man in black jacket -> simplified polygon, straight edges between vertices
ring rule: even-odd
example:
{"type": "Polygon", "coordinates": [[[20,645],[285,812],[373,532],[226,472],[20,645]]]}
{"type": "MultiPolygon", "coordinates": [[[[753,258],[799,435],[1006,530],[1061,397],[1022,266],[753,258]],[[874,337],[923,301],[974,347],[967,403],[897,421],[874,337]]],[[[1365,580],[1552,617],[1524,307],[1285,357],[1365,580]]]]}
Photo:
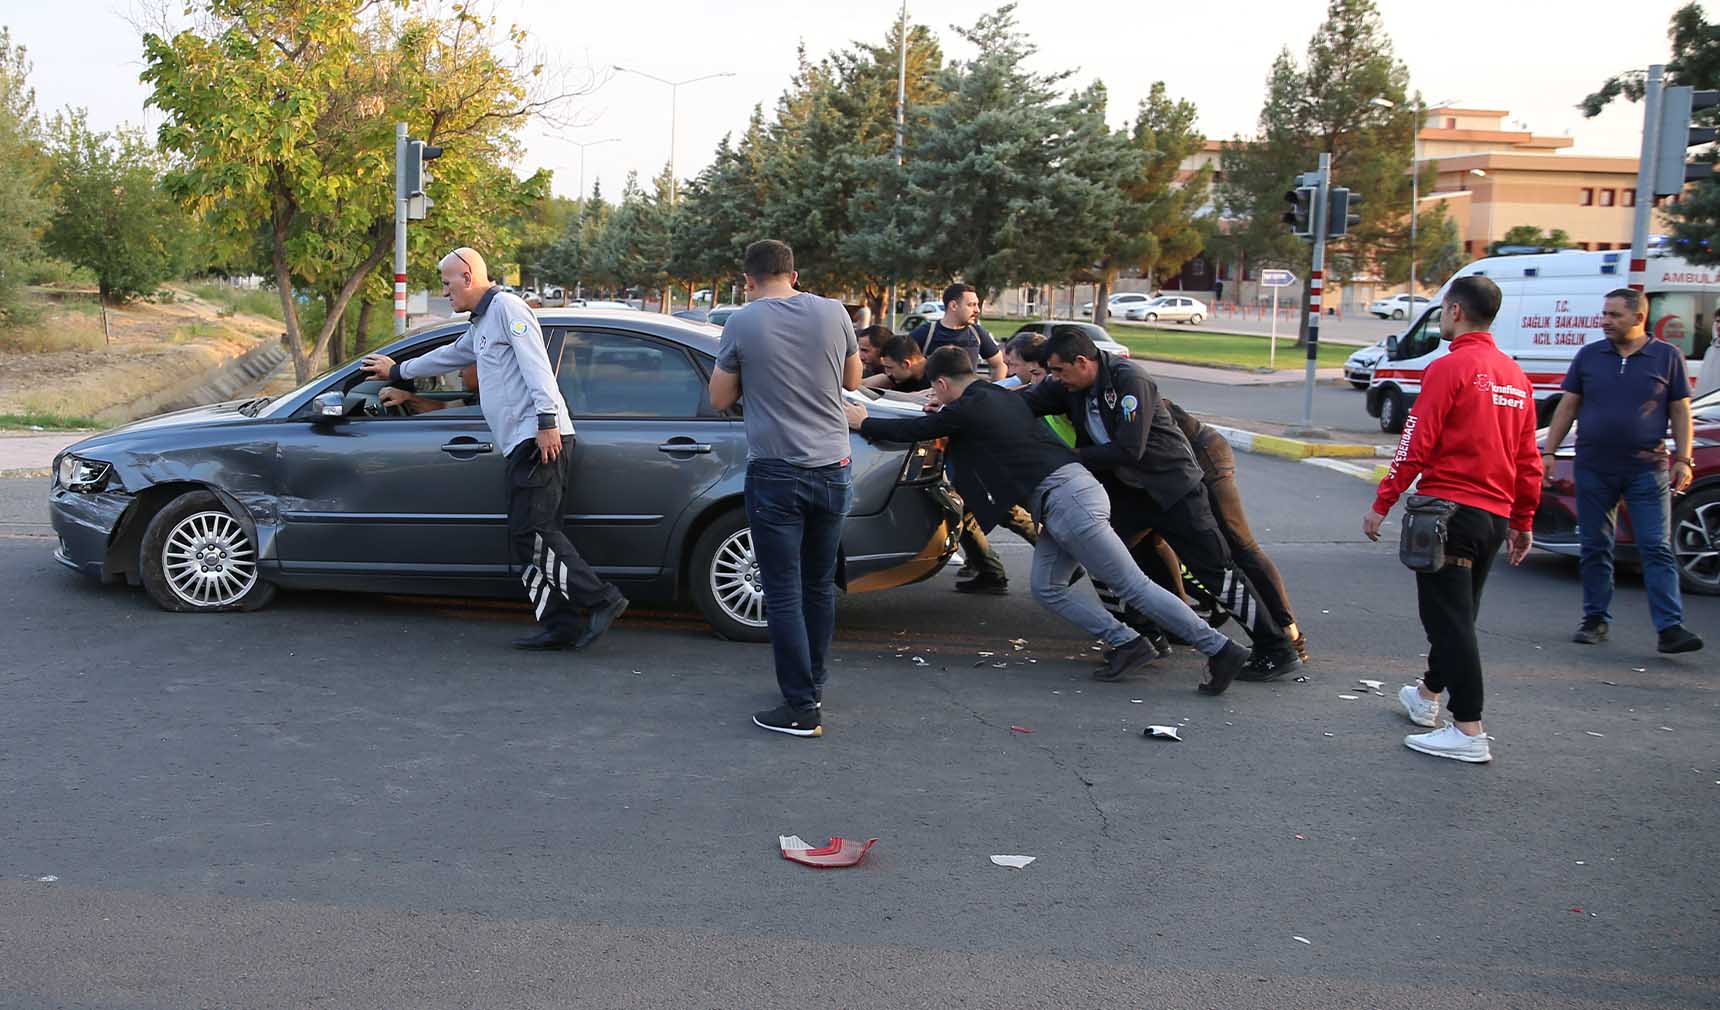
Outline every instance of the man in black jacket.
{"type": "Polygon", "coordinates": [[[929,357],[925,374],[942,409],[915,419],[869,418],[863,405],[846,403],[849,424],[869,438],[908,443],[946,437],[954,483],[983,529],[996,525],[1017,502],[1028,502],[1043,528],[1035,548],[1031,582],[1033,597],[1048,609],[1099,638],[1115,650],[1098,679],[1115,680],[1157,658],[1153,643],[1116,619],[1090,598],[1077,596],[1069,583],[1078,564],[1114,588],[1123,599],[1163,628],[1191,643],[1208,657],[1207,676],[1199,688],[1205,694],[1223,693],[1248,659],[1248,651],[1214,630],[1180,599],[1146,579],[1109,523],[1110,503],[1098,481],[1030,409],[1024,395],[977,379],[971,359],[960,347],[940,348],[929,357]]]}
{"type": "MultiPolygon", "coordinates": [[[[1126,542],[1148,528],[1157,531],[1170,545],[1206,594],[1214,596],[1223,591],[1232,563],[1230,548],[1210,508],[1202,471],[1187,440],[1142,364],[1099,351],[1088,336],[1074,329],[1054,335],[1046,346],[1046,366],[1052,377],[1027,390],[1026,397],[1035,414],[1068,414],[1078,435],[1075,450],[1082,463],[1096,473],[1114,505],[1113,524],[1126,542]]],[[[1280,667],[1288,638],[1270,617],[1262,614],[1254,626],[1257,651],[1279,657],[1280,667]]]]}

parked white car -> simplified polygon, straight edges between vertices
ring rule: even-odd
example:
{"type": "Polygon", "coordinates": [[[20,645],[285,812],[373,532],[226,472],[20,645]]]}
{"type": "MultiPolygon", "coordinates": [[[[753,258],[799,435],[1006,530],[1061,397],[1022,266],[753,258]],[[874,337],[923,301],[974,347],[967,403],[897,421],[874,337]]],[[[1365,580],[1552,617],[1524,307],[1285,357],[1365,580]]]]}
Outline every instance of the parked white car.
{"type": "Polygon", "coordinates": [[[1426,296],[1412,296],[1408,294],[1399,294],[1374,301],[1367,307],[1370,314],[1383,319],[1401,320],[1417,315],[1431,303],[1426,296]]]}
{"type": "Polygon", "coordinates": [[[1386,356],[1386,338],[1382,339],[1374,344],[1359,349],[1349,356],[1344,365],[1344,376],[1356,390],[1366,390],[1370,384],[1374,371],[1386,356]]]}
{"type": "MultiPolygon", "coordinates": [[[[1153,295],[1139,292],[1118,292],[1109,296],[1107,300],[1107,309],[1108,315],[1116,317],[1123,317],[1128,309],[1134,307],[1145,304],[1153,300],[1153,295]]],[[[1093,313],[1093,302],[1087,302],[1082,306],[1081,314],[1086,317],[1091,317],[1093,313]]]]}
{"type": "Polygon", "coordinates": [[[1193,325],[1203,322],[1209,314],[1208,306],[1197,299],[1180,295],[1163,295],[1141,304],[1132,306],[1122,314],[1125,320],[1153,322],[1168,321],[1183,322],[1193,325]]]}
{"type": "Polygon", "coordinates": [[[911,314],[933,317],[941,317],[945,308],[943,304],[934,300],[927,300],[920,303],[911,314]]]}

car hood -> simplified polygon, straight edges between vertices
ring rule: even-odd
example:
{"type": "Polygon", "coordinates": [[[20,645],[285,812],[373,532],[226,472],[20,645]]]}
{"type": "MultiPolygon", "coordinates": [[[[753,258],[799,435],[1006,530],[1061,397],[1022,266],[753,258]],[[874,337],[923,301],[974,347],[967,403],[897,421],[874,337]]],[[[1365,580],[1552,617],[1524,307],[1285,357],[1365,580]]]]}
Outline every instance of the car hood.
{"type": "Polygon", "coordinates": [[[1385,349],[1375,346],[1369,346],[1356,351],[1348,359],[1349,363],[1364,364],[1375,364],[1385,356],[1385,349]]]}
{"type": "Polygon", "coordinates": [[[252,420],[239,412],[239,407],[250,401],[241,399],[181,410],[137,420],[83,440],[68,448],[75,453],[94,452],[113,443],[126,441],[131,436],[177,429],[197,428],[217,424],[252,420]]]}

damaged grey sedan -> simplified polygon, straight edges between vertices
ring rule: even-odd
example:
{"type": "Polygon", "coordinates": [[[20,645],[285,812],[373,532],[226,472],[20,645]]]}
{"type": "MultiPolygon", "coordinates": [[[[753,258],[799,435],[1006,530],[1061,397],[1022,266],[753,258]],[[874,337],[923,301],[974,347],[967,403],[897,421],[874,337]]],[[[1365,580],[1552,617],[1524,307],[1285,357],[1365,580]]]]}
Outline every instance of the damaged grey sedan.
{"type": "MultiPolygon", "coordinates": [[[[172,413],[123,426],[72,445],[56,459],[49,501],[61,564],[107,583],[138,585],[163,609],[182,612],[243,611],[265,607],[279,589],[511,597],[519,590],[506,547],[503,447],[494,444],[475,400],[457,374],[421,380],[409,391],[418,405],[384,406],[381,382],[365,378],[355,359],[276,399],[255,398],[172,413]]],[[[767,618],[742,500],[747,447],[739,410],[716,411],[705,396],[720,333],[716,328],[647,314],[570,309],[539,312],[548,352],[577,430],[566,507],[569,535],[598,572],[638,600],[693,601],[719,636],[764,641],[767,618]]],[[[923,581],[941,570],[956,548],[961,505],[943,483],[941,445],[875,445],[853,437],[854,506],[844,532],[839,578],[850,593],[923,581]]],[[[466,324],[459,318],[419,328],[379,349],[400,361],[415,357],[458,338],[466,324]]]]}

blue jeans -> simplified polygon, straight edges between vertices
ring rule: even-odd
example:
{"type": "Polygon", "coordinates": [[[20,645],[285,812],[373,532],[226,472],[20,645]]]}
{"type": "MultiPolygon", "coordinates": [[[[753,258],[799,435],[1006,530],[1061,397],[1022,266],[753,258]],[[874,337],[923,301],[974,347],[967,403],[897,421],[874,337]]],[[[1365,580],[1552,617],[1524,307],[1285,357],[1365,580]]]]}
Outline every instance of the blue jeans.
{"type": "Polygon", "coordinates": [[[745,488],[745,505],[766,606],[766,616],[779,688],[788,704],[801,710],[815,707],[827,677],[826,658],[834,632],[836,597],[835,577],[843,524],[852,502],[851,474],[846,462],[808,469],[778,460],[752,460],[748,464],[745,488]]]}
{"type": "Polygon", "coordinates": [[[1622,499],[1627,509],[1643,571],[1643,579],[1655,628],[1660,631],[1683,623],[1678,571],[1670,542],[1670,495],[1668,470],[1659,467],[1623,477],[1578,466],[1575,471],[1581,552],[1580,565],[1584,599],[1584,617],[1611,621],[1610,608],[1614,585],[1614,555],[1617,506],[1622,499]]]}

